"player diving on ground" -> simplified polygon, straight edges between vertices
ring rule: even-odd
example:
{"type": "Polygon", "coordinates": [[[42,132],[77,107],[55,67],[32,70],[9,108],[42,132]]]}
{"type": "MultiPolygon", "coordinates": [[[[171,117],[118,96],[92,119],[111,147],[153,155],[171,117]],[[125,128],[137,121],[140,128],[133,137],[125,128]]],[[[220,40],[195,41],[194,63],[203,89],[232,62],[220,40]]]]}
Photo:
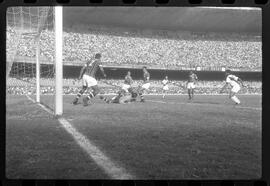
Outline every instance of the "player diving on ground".
{"type": "Polygon", "coordinates": [[[240,82],[242,86],[245,87],[242,80],[238,77],[232,74],[230,70],[226,70],[225,73],[225,79],[226,83],[222,88],[220,91],[220,93],[224,93],[223,92],[228,85],[231,86],[230,93],[229,92],[229,97],[234,103],[238,105],[238,104],[242,103],[240,101],[236,95],[240,90],[241,89],[240,84],[240,82]]]}
{"type": "Polygon", "coordinates": [[[93,98],[100,92],[99,88],[97,84],[97,81],[95,77],[97,71],[98,71],[99,68],[106,79],[106,75],[103,68],[101,64],[101,54],[97,53],[95,56],[93,63],[92,60],[87,61],[85,65],[81,68],[79,79],[82,79],[83,85],[82,89],[79,92],[73,102],[74,105],[78,104],[78,101],[79,99],[82,95],[88,88],[92,88],[93,92],[89,92],[88,96],[84,97],[83,100],[84,106],[86,106],[88,105],[88,101],[93,98]]]}
{"type": "Polygon", "coordinates": [[[117,95],[111,98],[108,98],[101,95],[100,98],[101,99],[107,103],[115,103],[124,104],[136,101],[136,97],[138,96],[138,92],[134,89],[133,88],[129,88],[127,93],[126,91],[122,89],[117,92],[117,95]]]}
{"type": "Polygon", "coordinates": [[[136,89],[132,87],[131,86],[131,85],[133,81],[131,76],[131,72],[129,71],[128,70],[126,77],[125,75],[124,83],[121,88],[117,93],[117,95],[111,98],[112,99],[102,96],[101,94],[100,99],[101,99],[107,103],[116,103],[123,104],[131,102],[136,101],[136,97],[138,96],[138,93],[136,89]]]}

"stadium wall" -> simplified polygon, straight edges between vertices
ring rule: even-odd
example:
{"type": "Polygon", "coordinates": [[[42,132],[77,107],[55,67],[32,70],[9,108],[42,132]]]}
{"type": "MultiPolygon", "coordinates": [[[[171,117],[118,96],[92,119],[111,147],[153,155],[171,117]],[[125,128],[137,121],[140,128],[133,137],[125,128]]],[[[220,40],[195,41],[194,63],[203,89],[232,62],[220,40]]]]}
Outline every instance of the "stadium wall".
{"type": "MultiPolygon", "coordinates": [[[[151,75],[151,79],[155,80],[159,80],[163,79],[167,75],[172,80],[186,80],[189,72],[189,70],[176,70],[156,69],[148,69],[151,75]]],[[[142,79],[142,72],[141,68],[118,68],[104,67],[109,80],[110,79],[123,79],[127,72],[127,71],[131,71],[133,79],[138,80],[142,79]]],[[[220,81],[224,80],[224,72],[220,71],[196,71],[197,74],[200,80],[206,80],[213,81],[211,80],[220,81]]],[[[240,77],[244,80],[249,81],[261,81],[262,76],[262,72],[254,71],[235,71],[234,74],[240,77]]],[[[80,72],[81,66],[63,66],[63,78],[68,79],[78,78],[80,72]]],[[[48,77],[52,77],[52,72],[53,66],[51,65],[41,64],[41,77],[45,78],[48,77]]],[[[35,67],[30,71],[27,72],[30,74],[25,74],[25,72],[10,73],[15,74],[19,76],[22,75],[27,75],[27,77],[35,77],[35,67]]],[[[96,75],[97,79],[102,78],[102,74],[99,70],[96,75]]],[[[14,68],[11,70],[19,70],[14,68]]]]}

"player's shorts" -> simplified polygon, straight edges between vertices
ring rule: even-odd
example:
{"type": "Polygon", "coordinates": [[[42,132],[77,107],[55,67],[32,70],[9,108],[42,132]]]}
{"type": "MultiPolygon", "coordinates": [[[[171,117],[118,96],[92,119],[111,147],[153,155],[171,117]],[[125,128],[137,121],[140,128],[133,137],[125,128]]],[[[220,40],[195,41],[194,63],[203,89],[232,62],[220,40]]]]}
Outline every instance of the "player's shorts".
{"type": "Polygon", "coordinates": [[[240,90],[241,89],[239,85],[236,85],[232,87],[231,92],[238,93],[240,90]]]}
{"type": "Polygon", "coordinates": [[[96,79],[88,75],[84,74],[82,79],[83,81],[83,86],[85,86],[89,87],[97,85],[97,83],[96,79]]]}
{"type": "Polygon", "coordinates": [[[195,86],[194,82],[188,82],[187,87],[187,89],[194,89],[195,87],[195,86]]]}
{"type": "Polygon", "coordinates": [[[142,85],[142,88],[148,90],[150,86],[150,83],[146,83],[142,85]]]}
{"type": "Polygon", "coordinates": [[[131,86],[132,85],[124,84],[123,83],[122,89],[126,92],[130,92],[128,90],[131,86]]]}
{"type": "Polygon", "coordinates": [[[170,90],[169,89],[168,85],[164,85],[166,86],[163,86],[163,90],[168,91],[166,90],[170,90]]]}

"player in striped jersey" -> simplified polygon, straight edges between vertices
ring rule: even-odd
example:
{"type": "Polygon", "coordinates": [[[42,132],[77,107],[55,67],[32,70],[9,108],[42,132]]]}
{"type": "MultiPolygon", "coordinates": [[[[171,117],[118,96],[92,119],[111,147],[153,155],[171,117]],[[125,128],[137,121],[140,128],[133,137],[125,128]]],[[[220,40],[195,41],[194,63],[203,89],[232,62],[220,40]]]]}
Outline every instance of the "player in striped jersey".
{"type": "Polygon", "coordinates": [[[165,78],[162,82],[163,86],[163,100],[165,97],[165,93],[169,90],[168,83],[169,83],[168,76],[165,76],[165,78]]]}
{"type": "Polygon", "coordinates": [[[79,99],[83,93],[87,90],[87,88],[91,87],[93,91],[89,93],[89,95],[83,99],[84,105],[85,106],[89,105],[88,104],[88,101],[94,97],[99,93],[99,88],[97,84],[97,82],[95,78],[96,72],[97,72],[99,68],[106,79],[106,75],[103,68],[101,64],[101,54],[97,53],[93,62],[91,64],[91,61],[87,61],[87,63],[81,68],[79,79],[82,79],[83,83],[83,87],[82,88],[77,95],[73,102],[74,106],[75,105],[77,104],[79,99]]]}
{"type": "Polygon", "coordinates": [[[223,93],[224,89],[229,85],[231,86],[231,89],[229,94],[229,98],[234,102],[236,103],[234,104],[240,104],[240,100],[236,97],[236,92],[237,94],[240,90],[241,89],[240,84],[240,82],[242,86],[245,87],[242,80],[238,77],[232,74],[230,70],[226,70],[225,73],[226,83],[222,88],[220,92],[221,93],[223,93]]]}
{"type": "Polygon", "coordinates": [[[187,85],[189,100],[193,99],[194,95],[195,84],[198,79],[197,75],[192,71],[190,71],[189,74],[188,78],[187,85]]]}
{"type": "Polygon", "coordinates": [[[145,102],[145,100],[143,94],[144,92],[149,90],[150,84],[150,74],[147,70],[147,68],[145,65],[143,68],[143,84],[140,88],[139,93],[140,99],[141,97],[141,102],[145,102]]]}

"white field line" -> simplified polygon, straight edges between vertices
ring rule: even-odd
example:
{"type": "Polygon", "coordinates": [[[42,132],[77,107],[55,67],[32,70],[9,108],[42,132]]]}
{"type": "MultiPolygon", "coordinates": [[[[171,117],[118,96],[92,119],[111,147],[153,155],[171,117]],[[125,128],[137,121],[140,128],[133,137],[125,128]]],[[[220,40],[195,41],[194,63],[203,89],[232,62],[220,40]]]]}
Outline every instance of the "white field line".
{"type": "MultiPolygon", "coordinates": [[[[157,103],[170,104],[185,105],[194,105],[203,106],[207,106],[211,105],[211,106],[214,104],[203,103],[205,104],[191,103],[193,102],[188,103],[174,102],[168,102],[160,101],[152,100],[148,100],[146,101],[157,103]]],[[[257,110],[261,111],[262,110],[261,108],[253,107],[246,107],[240,106],[236,106],[233,108],[248,109],[257,110]]],[[[214,105],[217,106],[225,106],[223,105],[214,105]]]]}
{"type": "MultiPolygon", "coordinates": [[[[123,168],[119,166],[112,162],[109,157],[104,154],[100,149],[90,142],[90,140],[82,134],[75,129],[67,120],[62,117],[57,119],[64,128],[74,139],[78,144],[97,164],[99,166],[104,170],[106,174],[107,174],[113,179],[135,179],[133,178],[135,177],[130,174],[123,168]]],[[[51,114],[55,114],[50,110],[46,108],[46,107],[39,103],[38,105],[44,109],[46,111],[51,114]]],[[[35,102],[32,98],[27,95],[26,97],[31,101],[35,103],[35,102]]]]}

